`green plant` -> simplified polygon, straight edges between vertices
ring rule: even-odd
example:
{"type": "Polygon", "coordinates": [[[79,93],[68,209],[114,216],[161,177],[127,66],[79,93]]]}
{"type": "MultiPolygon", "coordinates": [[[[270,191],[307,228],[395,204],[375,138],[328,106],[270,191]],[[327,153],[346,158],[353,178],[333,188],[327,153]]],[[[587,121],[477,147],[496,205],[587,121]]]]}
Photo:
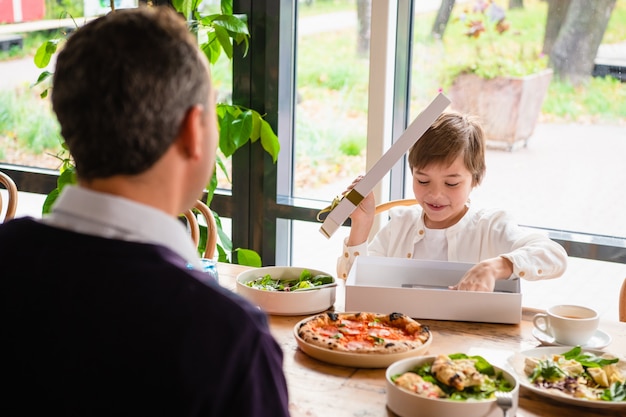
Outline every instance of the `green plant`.
{"type": "MultiPolygon", "coordinates": [[[[204,52],[211,65],[215,65],[222,54],[232,61],[234,45],[244,45],[244,56],[247,52],[249,36],[246,15],[233,15],[232,0],[220,0],[220,13],[203,16],[200,11],[202,0],[172,0],[173,7],[187,19],[190,31],[197,36],[200,49],[204,52]]],[[[226,159],[246,144],[259,141],[262,146],[272,157],[275,164],[280,148],[278,138],[270,126],[257,111],[243,107],[226,103],[217,103],[217,110],[219,133],[219,149],[226,159]]],[[[236,252],[239,263],[251,266],[261,266],[261,257],[252,250],[239,248],[232,251],[232,242],[223,230],[219,216],[214,212],[219,235],[218,252],[218,262],[230,262],[229,254],[236,252]]],[[[47,197],[43,207],[43,213],[47,213],[63,187],[76,182],[76,175],[69,151],[59,157],[62,161],[57,187],[47,197]]],[[[40,68],[45,68],[66,37],[47,39],[38,49],[34,59],[36,65],[40,68]]],[[[207,187],[207,205],[210,205],[217,187],[217,169],[221,170],[228,178],[226,165],[218,153],[214,174],[207,187]]],[[[45,71],[39,76],[36,84],[49,83],[52,73],[45,71]]],[[[48,95],[49,84],[41,93],[42,99],[48,95]]],[[[110,0],[111,10],[115,10],[114,0],[110,0]]],[[[201,234],[206,235],[206,228],[202,229],[201,234]]]]}
{"type": "Polygon", "coordinates": [[[37,153],[56,151],[60,142],[59,126],[55,118],[50,117],[50,112],[45,103],[33,95],[31,91],[22,89],[0,91],[0,131],[8,138],[15,139],[20,145],[37,153]]]}
{"type": "MultiPolygon", "coordinates": [[[[460,44],[472,43],[474,48],[464,48],[462,53],[456,56],[456,61],[450,65],[448,72],[452,79],[457,75],[463,73],[472,73],[487,79],[502,76],[525,76],[547,68],[548,58],[541,51],[541,44],[532,41],[524,38],[524,32],[518,29],[514,30],[507,17],[505,10],[494,1],[482,0],[476,0],[471,4],[465,5],[462,12],[455,20],[463,24],[464,29],[463,33],[465,40],[460,44]]],[[[458,35],[458,30],[452,33],[458,35]]],[[[531,21],[526,25],[533,25],[531,21]]]]}

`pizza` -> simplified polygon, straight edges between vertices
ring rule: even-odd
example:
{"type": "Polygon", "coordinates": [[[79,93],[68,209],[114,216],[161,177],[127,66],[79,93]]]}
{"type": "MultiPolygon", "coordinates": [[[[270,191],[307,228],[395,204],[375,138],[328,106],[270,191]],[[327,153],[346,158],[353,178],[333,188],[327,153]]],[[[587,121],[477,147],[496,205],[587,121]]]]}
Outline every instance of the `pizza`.
{"type": "Polygon", "coordinates": [[[325,312],[301,323],[297,331],[298,336],[304,341],[310,344],[333,351],[341,352],[377,354],[405,352],[421,348],[430,341],[431,335],[428,327],[401,313],[381,314],[364,312],[346,313],[325,312]]]}

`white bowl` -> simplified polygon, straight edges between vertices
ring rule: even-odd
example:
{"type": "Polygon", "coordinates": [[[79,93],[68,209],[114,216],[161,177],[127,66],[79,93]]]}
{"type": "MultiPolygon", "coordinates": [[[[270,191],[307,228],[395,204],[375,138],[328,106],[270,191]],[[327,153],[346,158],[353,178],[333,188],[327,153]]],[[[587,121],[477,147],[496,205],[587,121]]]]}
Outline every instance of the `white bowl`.
{"type": "MultiPolygon", "coordinates": [[[[435,417],[452,416],[475,417],[501,417],[503,413],[496,403],[495,399],[480,401],[456,401],[445,399],[429,398],[410,392],[399,387],[391,380],[392,376],[404,373],[417,366],[427,363],[431,363],[435,360],[436,356],[421,356],[398,361],[390,365],[386,370],[387,404],[388,408],[401,417],[435,417]]],[[[513,397],[513,406],[509,411],[509,415],[515,416],[518,403],[519,385],[516,379],[510,372],[494,365],[495,371],[502,371],[504,378],[510,382],[514,387],[511,392],[513,397]]]]}
{"type": "MultiPolygon", "coordinates": [[[[325,272],[310,268],[282,266],[276,266],[252,269],[237,275],[236,291],[242,296],[269,314],[278,315],[305,315],[312,314],[327,310],[334,304],[336,295],[336,287],[328,287],[314,290],[291,292],[261,290],[247,286],[247,282],[255,280],[268,274],[275,279],[299,278],[302,271],[306,269],[314,276],[320,274],[332,276],[325,272]]],[[[333,277],[333,281],[337,280],[333,277]]]]}

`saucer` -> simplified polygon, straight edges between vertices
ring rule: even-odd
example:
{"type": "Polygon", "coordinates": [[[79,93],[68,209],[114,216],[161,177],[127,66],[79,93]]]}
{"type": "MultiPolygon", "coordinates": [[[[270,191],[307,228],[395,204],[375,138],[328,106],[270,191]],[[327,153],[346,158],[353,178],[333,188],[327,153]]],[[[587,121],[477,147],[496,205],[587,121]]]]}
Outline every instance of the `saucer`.
{"type": "MultiPolygon", "coordinates": [[[[602,330],[598,329],[596,332],[587,343],[580,347],[591,349],[601,349],[607,346],[611,343],[611,336],[602,330]]],[[[549,335],[536,328],[532,328],[532,335],[545,346],[565,346],[555,341],[554,337],[549,335]]]]}

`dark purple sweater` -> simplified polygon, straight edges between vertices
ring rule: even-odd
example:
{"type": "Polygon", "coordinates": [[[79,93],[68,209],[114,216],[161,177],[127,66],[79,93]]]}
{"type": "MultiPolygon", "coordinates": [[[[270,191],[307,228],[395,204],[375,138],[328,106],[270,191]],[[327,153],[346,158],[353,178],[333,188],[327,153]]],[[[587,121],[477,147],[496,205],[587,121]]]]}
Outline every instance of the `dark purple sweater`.
{"type": "Polygon", "coordinates": [[[289,416],[286,382],[282,370],[282,351],[269,332],[265,315],[242,298],[203,277],[202,272],[188,270],[184,260],[166,247],[101,238],[50,227],[30,219],[17,219],[0,226],[1,361],[0,374],[2,381],[0,415],[119,416],[289,416]]]}

